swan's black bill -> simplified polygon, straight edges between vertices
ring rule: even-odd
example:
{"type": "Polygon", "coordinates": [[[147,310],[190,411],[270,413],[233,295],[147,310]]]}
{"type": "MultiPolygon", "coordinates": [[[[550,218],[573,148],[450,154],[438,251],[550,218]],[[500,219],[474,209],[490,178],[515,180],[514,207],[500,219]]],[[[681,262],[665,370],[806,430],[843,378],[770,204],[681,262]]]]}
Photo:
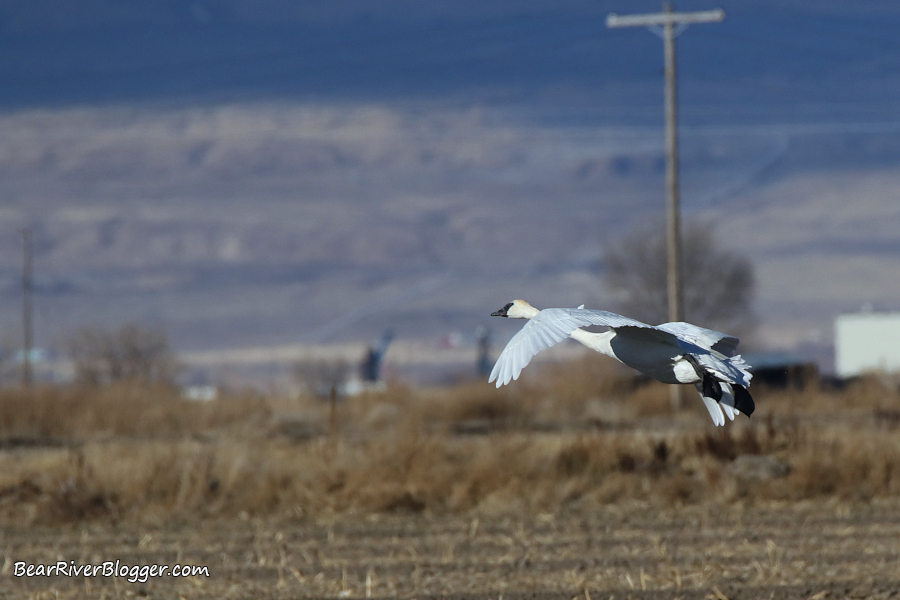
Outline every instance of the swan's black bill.
{"type": "Polygon", "coordinates": [[[509,308],[513,306],[513,303],[509,303],[499,310],[492,313],[491,312],[491,316],[496,316],[507,317],[509,308]]]}

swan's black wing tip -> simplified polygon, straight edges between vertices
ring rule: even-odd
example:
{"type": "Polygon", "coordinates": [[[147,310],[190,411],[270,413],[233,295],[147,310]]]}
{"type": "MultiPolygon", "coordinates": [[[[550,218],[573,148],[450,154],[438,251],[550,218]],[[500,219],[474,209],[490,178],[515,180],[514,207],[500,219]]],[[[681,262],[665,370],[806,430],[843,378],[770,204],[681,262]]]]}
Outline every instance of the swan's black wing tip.
{"type": "Polygon", "coordinates": [[[755,411],[755,404],[750,394],[743,386],[737,385],[733,385],[734,397],[734,408],[749,417],[755,411]]]}

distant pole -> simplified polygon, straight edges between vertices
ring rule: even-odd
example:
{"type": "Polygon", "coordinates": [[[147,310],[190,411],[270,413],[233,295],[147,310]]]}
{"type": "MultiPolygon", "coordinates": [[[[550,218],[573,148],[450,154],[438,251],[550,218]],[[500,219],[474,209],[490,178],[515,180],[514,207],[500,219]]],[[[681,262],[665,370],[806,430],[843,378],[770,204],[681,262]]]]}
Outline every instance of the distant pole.
{"type": "Polygon", "coordinates": [[[479,325],[476,329],[475,333],[477,345],[477,360],[476,367],[479,376],[486,377],[490,374],[492,368],[490,358],[491,333],[489,328],[479,325]]]}
{"type": "Polygon", "coordinates": [[[32,234],[29,227],[22,230],[23,240],[23,276],[22,280],[23,292],[23,356],[22,383],[24,387],[30,387],[33,382],[32,353],[33,341],[33,304],[32,297],[33,293],[32,276],[32,234]]]}
{"type": "MultiPolygon", "coordinates": [[[[671,20],[667,20],[663,29],[665,64],[665,120],[666,124],[665,147],[666,152],[667,226],[667,249],[668,254],[667,277],[669,321],[684,321],[681,258],[680,191],[678,140],[677,87],[677,78],[674,33],[674,25],[671,20]]],[[[672,5],[668,2],[663,4],[666,14],[672,15],[672,5]]]]}
{"type": "MultiPolygon", "coordinates": [[[[689,24],[717,22],[724,20],[724,11],[720,9],[708,11],[685,13],[674,13],[671,2],[665,1],[662,13],[620,16],[613,13],[607,16],[607,28],[645,26],[660,34],[664,42],[665,76],[665,126],[666,182],[667,248],[667,292],[669,321],[684,321],[684,304],[682,280],[680,197],[678,139],[677,85],[676,55],[674,38],[689,24]]],[[[672,386],[672,402],[677,408],[682,405],[681,386],[672,386]]]]}

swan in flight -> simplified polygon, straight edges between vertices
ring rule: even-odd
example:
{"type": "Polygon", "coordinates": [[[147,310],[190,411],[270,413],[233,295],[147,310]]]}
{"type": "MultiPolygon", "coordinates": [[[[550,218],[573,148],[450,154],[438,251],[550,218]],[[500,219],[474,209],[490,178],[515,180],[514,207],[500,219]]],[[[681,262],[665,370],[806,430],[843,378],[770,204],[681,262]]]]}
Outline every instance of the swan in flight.
{"type": "Polygon", "coordinates": [[[653,326],[611,312],[585,309],[553,308],[538,310],[523,300],[515,300],[490,315],[529,320],[519,332],[513,336],[500,355],[490,375],[489,382],[495,381],[498,388],[518,378],[522,370],[538,352],[555,345],[569,337],[596,351],[611,357],[663,383],[695,385],[716,426],[725,425],[725,415],[732,421],[738,412],[750,416],[756,407],[747,389],[752,376],[747,364],[739,355],[735,355],[738,339],[718,332],[683,322],[672,322],[653,326]],[[593,333],[580,328],[594,325],[609,327],[607,332],[593,333]]]}

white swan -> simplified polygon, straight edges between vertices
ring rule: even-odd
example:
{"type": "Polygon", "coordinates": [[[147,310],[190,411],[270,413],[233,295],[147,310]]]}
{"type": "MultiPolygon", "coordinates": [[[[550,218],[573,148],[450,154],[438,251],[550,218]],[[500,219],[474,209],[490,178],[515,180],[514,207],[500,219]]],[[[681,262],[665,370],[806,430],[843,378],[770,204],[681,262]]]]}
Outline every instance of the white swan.
{"type": "Polygon", "coordinates": [[[610,312],[584,309],[554,308],[539,310],[523,300],[515,300],[490,316],[530,319],[504,348],[491,373],[489,382],[495,381],[498,388],[516,379],[535,354],[570,337],[590,348],[613,358],[661,382],[673,384],[694,384],[716,425],[724,425],[726,415],[732,421],[737,412],[750,416],[756,407],[747,389],[751,378],[749,367],[739,355],[735,355],[738,339],[718,332],[682,322],[674,322],[653,326],[610,312]],[[607,326],[609,330],[602,333],[589,332],[579,328],[592,325],[607,326]]]}

